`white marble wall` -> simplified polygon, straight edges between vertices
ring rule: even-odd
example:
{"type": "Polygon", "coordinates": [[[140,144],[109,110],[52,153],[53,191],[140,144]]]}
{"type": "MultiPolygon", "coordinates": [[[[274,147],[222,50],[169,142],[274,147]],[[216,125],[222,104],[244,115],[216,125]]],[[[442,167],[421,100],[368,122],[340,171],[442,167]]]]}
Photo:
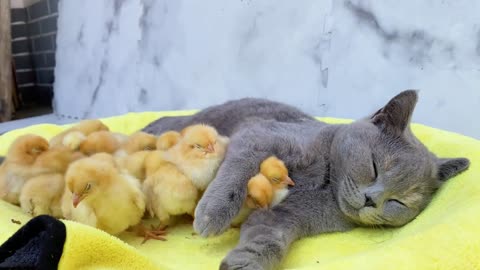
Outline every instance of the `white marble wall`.
{"type": "Polygon", "coordinates": [[[420,89],[421,98],[414,117],[414,121],[480,138],[480,121],[474,117],[480,114],[480,1],[470,0],[339,1],[329,0],[202,0],[87,0],[79,1],[61,0],[57,43],[57,60],[54,103],[56,113],[80,118],[108,116],[133,111],[201,108],[227,100],[248,96],[264,97],[293,104],[314,115],[357,118],[372,112],[401,90],[409,88],[420,89]]]}

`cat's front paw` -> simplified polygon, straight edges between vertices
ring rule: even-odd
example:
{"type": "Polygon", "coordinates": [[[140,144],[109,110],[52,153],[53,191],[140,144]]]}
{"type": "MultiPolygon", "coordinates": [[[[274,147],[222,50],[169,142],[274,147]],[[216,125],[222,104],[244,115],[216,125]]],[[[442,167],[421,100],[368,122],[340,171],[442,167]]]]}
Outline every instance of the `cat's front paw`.
{"type": "Polygon", "coordinates": [[[216,235],[223,233],[229,227],[231,219],[229,212],[231,211],[231,207],[228,202],[219,201],[215,198],[203,197],[200,201],[196,208],[195,212],[194,229],[197,233],[204,237],[216,235]]]}
{"type": "Polygon", "coordinates": [[[264,268],[257,262],[248,257],[251,254],[244,254],[243,252],[234,250],[228,254],[222,261],[219,269],[222,270],[235,270],[239,269],[246,270],[263,270],[264,268]]]}

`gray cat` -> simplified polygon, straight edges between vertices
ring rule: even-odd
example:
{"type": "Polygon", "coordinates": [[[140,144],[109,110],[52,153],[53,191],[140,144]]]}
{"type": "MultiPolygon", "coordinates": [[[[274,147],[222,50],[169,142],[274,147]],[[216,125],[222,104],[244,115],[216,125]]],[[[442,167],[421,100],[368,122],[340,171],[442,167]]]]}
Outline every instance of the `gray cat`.
{"type": "Polygon", "coordinates": [[[222,261],[220,269],[271,269],[278,266],[293,241],[303,237],[324,233],[350,230],[358,226],[401,226],[411,221],[427,206],[435,191],[448,179],[467,169],[470,161],[464,158],[440,159],[426,149],[411,133],[409,124],[417,99],[417,91],[407,90],[394,97],[388,104],[369,117],[347,125],[331,125],[317,121],[293,107],[261,99],[243,99],[208,108],[193,116],[161,118],[144,129],[157,134],[170,129],[179,130],[190,124],[201,122],[211,124],[219,129],[221,134],[231,136],[231,141],[224,162],[196,208],[194,229],[204,237],[223,233],[239,211],[246,196],[246,182],[258,172],[261,161],[271,155],[275,155],[284,161],[295,184],[284,201],[271,209],[254,211],[242,226],[239,244],[222,261]]]}

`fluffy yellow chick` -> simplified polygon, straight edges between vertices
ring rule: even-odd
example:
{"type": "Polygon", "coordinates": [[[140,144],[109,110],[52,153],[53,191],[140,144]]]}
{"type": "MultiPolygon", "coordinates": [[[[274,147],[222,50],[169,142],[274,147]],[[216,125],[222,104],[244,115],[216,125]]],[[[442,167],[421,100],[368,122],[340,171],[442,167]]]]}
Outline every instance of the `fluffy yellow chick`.
{"type": "Polygon", "coordinates": [[[270,207],[274,206],[281,202],[288,194],[288,186],[294,186],[294,181],[289,177],[288,170],[283,161],[274,156],[270,156],[261,163],[260,169],[260,173],[264,175],[270,182],[274,191],[272,201],[271,199],[270,207]]]}
{"type": "Polygon", "coordinates": [[[165,151],[177,144],[181,137],[180,133],[176,131],[168,131],[163,133],[159,136],[157,140],[156,147],[159,150],[165,151]]]}
{"type": "Polygon", "coordinates": [[[87,137],[85,134],[79,131],[72,131],[68,133],[63,137],[63,141],[62,144],[66,147],[74,151],[78,151],[80,148],[81,143],[85,141],[87,137]]]}
{"type": "Polygon", "coordinates": [[[114,133],[107,131],[97,131],[99,132],[94,132],[87,136],[87,138],[80,144],[79,148],[80,152],[81,152],[87,155],[92,155],[98,153],[103,153],[101,152],[112,154],[120,149],[121,143],[118,137],[114,133]]]}
{"type": "Polygon", "coordinates": [[[33,135],[24,135],[19,137],[12,143],[4,160],[0,166],[0,198],[8,202],[15,204],[19,204],[19,198],[20,192],[23,186],[28,179],[49,170],[36,165],[37,158],[44,152],[48,150],[49,146],[48,141],[39,136],[33,135]]]}
{"type": "MultiPolygon", "coordinates": [[[[140,223],[145,211],[145,196],[142,191],[140,182],[133,177],[121,173],[114,165],[113,159],[108,158],[107,154],[102,153],[88,158],[81,159],[71,164],[68,169],[65,177],[66,181],[66,187],[64,195],[62,199],[62,210],[65,217],[103,230],[115,236],[133,226],[138,226],[140,223]]],[[[163,232],[143,230],[143,233],[150,238],[160,239],[159,235],[164,234],[163,232]]]]}
{"type": "Polygon", "coordinates": [[[108,131],[109,129],[108,127],[99,120],[93,119],[89,119],[87,120],[83,120],[79,122],[79,123],[64,131],[53,137],[50,141],[50,145],[53,146],[58,146],[63,144],[64,137],[69,133],[73,131],[77,131],[82,133],[86,136],[87,136],[92,133],[98,131],[108,131]]]}
{"type": "Polygon", "coordinates": [[[231,223],[235,227],[242,223],[246,219],[253,209],[260,208],[267,208],[275,206],[283,200],[288,194],[288,186],[294,186],[294,181],[288,176],[288,170],[283,161],[274,156],[270,156],[261,163],[259,173],[250,179],[247,185],[247,197],[243,206],[239,213],[231,223]]]}
{"type": "Polygon", "coordinates": [[[128,137],[121,147],[119,151],[117,151],[116,155],[123,156],[129,155],[139,151],[151,151],[156,149],[157,138],[153,135],[143,132],[136,132],[128,137]]]}
{"type": "Polygon", "coordinates": [[[150,151],[146,157],[145,158],[145,164],[144,162],[145,168],[145,176],[147,177],[153,174],[154,173],[166,163],[170,163],[164,159],[165,154],[164,151],[157,150],[155,151],[150,151]]]}
{"type": "Polygon", "coordinates": [[[125,156],[116,157],[116,161],[117,165],[121,170],[121,171],[129,174],[133,176],[141,181],[144,181],[146,177],[146,161],[148,157],[152,151],[140,151],[129,155],[125,156]]]}
{"type": "Polygon", "coordinates": [[[260,208],[268,208],[272,201],[274,192],[273,187],[271,183],[263,174],[259,173],[250,179],[247,185],[247,197],[238,215],[233,219],[231,223],[233,227],[237,227],[249,216],[253,209],[260,208]]]}
{"type": "Polygon", "coordinates": [[[171,216],[176,216],[186,214],[190,214],[193,218],[195,208],[198,200],[199,194],[198,190],[193,184],[188,177],[183,174],[175,165],[168,162],[163,162],[152,175],[147,177],[143,184],[143,189],[146,195],[147,201],[147,209],[151,216],[156,216],[162,225],[169,225],[171,221],[171,216]]]}
{"type": "Polygon", "coordinates": [[[45,214],[51,215],[57,217],[62,217],[61,208],[61,199],[64,189],[64,175],[70,163],[78,159],[83,157],[83,155],[79,153],[75,153],[66,147],[55,147],[44,152],[37,158],[36,165],[37,167],[44,168],[47,172],[31,178],[30,177],[21,190],[20,197],[19,199],[21,208],[26,212],[34,216],[45,214]]]}
{"type": "Polygon", "coordinates": [[[207,125],[199,124],[186,127],[181,133],[182,137],[178,142],[163,155],[167,161],[171,162],[178,167],[183,174],[189,178],[192,182],[200,191],[204,191],[215,176],[218,169],[224,158],[229,139],[218,134],[215,128],[207,125]]]}
{"type": "Polygon", "coordinates": [[[149,152],[155,150],[157,138],[150,134],[142,132],[138,132],[131,135],[118,151],[116,151],[114,155],[115,155],[118,166],[124,171],[143,181],[145,178],[145,160],[149,152]]]}
{"type": "Polygon", "coordinates": [[[27,213],[33,216],[44,215],[50,215],[59,218],[63,217],[61,207],[61,200],[63,193],[65,184],[64,175],[60,173],[49,173],[45,174],[42,174],[29,179],[22,188],[19,200],[21,208],[27,213]]]}

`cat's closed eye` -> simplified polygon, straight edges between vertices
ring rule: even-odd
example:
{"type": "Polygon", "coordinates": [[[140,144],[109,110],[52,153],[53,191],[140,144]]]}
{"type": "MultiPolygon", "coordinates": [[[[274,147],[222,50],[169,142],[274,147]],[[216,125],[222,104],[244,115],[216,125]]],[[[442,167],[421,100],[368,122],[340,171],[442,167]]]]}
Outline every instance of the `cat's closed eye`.
{"type": "Polygon", "coordinates": [[[398,206],[407,207],[404,203],[396,199],[389,199],[387,202],[398,205],[398,206]]]}
{"type": "Polygon", "coordinates": [[[378,172],[376,164],[374,159],[373,158],[373,154],[372,156],[372,163],[374,176],[373,181],[375,181],[376,180],[378,176],[378,172]]]}

